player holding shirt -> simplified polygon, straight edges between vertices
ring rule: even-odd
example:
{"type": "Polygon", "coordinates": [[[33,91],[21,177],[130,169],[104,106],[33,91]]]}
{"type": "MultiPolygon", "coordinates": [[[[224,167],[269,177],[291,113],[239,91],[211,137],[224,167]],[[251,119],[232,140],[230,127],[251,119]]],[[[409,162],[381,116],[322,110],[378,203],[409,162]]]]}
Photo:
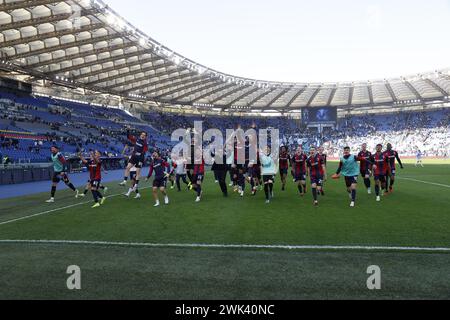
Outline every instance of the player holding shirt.
{"type": "Polygon", "coordinates": [[[338,179],[341,175],[345,177],[345,181],[348,193],[351,199],[350,207],[355,207],[357,188],[357,182],[359,171],[358,161],[366,161],[361,159],[357,156],[351,155],[351,151],[350,147],[344,147],[344,154],[342,158],[341,156],[339,167],[336,173],[332,178],[338,179]]]}
{"type": "Polygon", "coordinates": [[[152,156],[152,161],[150,167],[149,173],[146,180],[150,179],[154,171],[155,175],[153,182],[153,195],[155,202],[154,207],[159,207],[160,203],[158,195],[158,188],[164,197],[164,201],[165,205],[169,205],[169,198],[166,191],[167,178],[169,177],[169,166],[167,162],[163,159],[158,151],[155,151],[152,156]]]}
{"type": "Polygon", "coordinates": [[[310,150],[310,155],[307,161],[307,165],[311,182],[313,198],[314,200],[314,205],[317,206],[319,205],[318,198],[318,193],[321,193],[323,184],[327,177],[326,174],[326,168],[323,157],[317,153],[315,148],[313,146],[310,150]]]}
{"type": "Polygon", "coordinates": [[[78,198],[79,192],[70,181],[67,174],[68,168],[67,162],[63,155],[60,153],[60,149],[56,146],[51,146],[51,157],[53,164],[54,173],[53,173],[51,193],[51,198],[45,202],[50,203],[55,203],[55,196],[57,185],[62,179],[66,185],[72,190],[76,193],[74,197],[78,198]]]}
{"type": "Polygon", "coordinates": [[[91,156],[90,160],[86,160],[80,152],[79,156],[81,160],[87,167],[89,171],[90,180],[90,189],[92,193],[95,203],[91,208],[97,208],[104,204],[106,198],[101,194],[99,190],[101,183],[102,176],[101,175],[102,169],[101,154],[99,151],[91,152],[91,156]]]}
{"type": "Polygon", "coordinates": [[[364,179],[364,183],[368,191],[368,195],[372,193],[371,184],[370,178],[372,173],[372,164],[371,160],[372,156],[372,153],[367,150],[367,145],[365,142],[362,146],[362,149],[358,155],[358,157],[360,160],[360,173],[363,179],[364,179]]]}
{"type": "Polygon", "coordinates": [[[125,171],[124,177],[124,181],[119,185],[126,186],[128,178],[129,177],[131,168],[136,167],[135,185],[138,185],[140,180],[142,168],[145,162],[145,156],[148,151],[147,134],[148,133],[142,132],[138,138],[132,135],[127,131],[128,140],[133,144],[133,151],[129,162],[125,171]]]}
{"type": "Polygon", "coordinates": [[[281,149],[279,159],[279,165],[280,173],[282,184],[282,191],[285,191],[286,187],[287,178],[289,169],[289,164],[291,160],[289,153],[287,148],[283,146],[281,149]]]}
{"type": "Polygon", "coordinates": [[[306,175],[307,177],[307,162],[308,158],[307,156],[303,151],[302,147],[299,147],[296,152],[293,158],[292,159],[292,164],[294,179],[295,181],[298,185],[298,189],[301,196],[303,197],[307,192],[306,175]]]}
{"type": "Polygon", "coordinates": [[[393,187],[395,183],[396,171],[396,160],[397,160],[402,170],[404,167],[397,151],[393,150],[392,144],[389,143],[387,146],[387,150],[385,153],[388,158],[389,162],[389,168],[390,170],[388,171],[386,185],[386,189],[389,193],[393,193],[393,187]]]}
{"type": "Polygon", "coordinates": [[[381,202],[380,191],[386,189],[386,177],[389,171],[389,165],[390,167],[389,159],[386,153],[383,153],[382,150],[383,146],[379,143],[376,148],[376,152],[372,158],[372,162],[374,163],[373,168],[374,177],[375,183],[376,201],[381,202]]]}

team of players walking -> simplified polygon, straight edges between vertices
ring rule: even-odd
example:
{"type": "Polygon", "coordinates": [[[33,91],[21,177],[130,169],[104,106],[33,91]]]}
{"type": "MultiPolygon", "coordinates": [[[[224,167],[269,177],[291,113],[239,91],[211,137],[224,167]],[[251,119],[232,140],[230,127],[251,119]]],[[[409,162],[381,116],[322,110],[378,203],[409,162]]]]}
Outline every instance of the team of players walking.
{"type": "MultiPolygon", "coordinates": [[[[324,184],[327,180],[327,157],[322,148],[311,147],[308,154],[300,147],[291,155],[286,147],[281,148],[278,163],[273,159],[271,149],[267,147],[257,152],[257,161],[252,162],[246,159],[244,166],[237,163],[236,152],[232,161],[225,155],[221,164],[214,163],[212,167],[216,181],[219,185],[224,196],[228,196],[226,177],[229,173],[231,181],[230,186],[243,197],[247,183],[251,184],[251,194],[256,195],[259,190],[264,189],[266,203],[270,203],[274,196],[274,187],[275,179],[278,169],[281,177],[282,191],[285,191],[290,167],[293,179],[297,186],[299,195],[303,197],[308,192],[307,181],[309,177],[314,206],[319,206],[319,196],[325,196],[324,184]]],[[[358,155],[352,155],[350,147],[346,147],[341,158],[337,172],[331,176],[334,180],[344,177],[346,187],[351,201],[350,206],[355,207],[358,178],[361,174],[369,194],[372,194],[371,177],[374,177],[376,201],[381,201],[381,195],[392,193],[395,182],[397,161],[403,170],[403,165],[397,153],[389,143],[385,152],[381,144],[377,145],[375,154],[369,152],[365,143],[358,155]]],[[[180,191],[182,182],[191,190],[195,190],[196,202],[200,202],[203,194],[202,187],[205,175],[205,162],[201,155],[191,163],[181,156],[172,158],[168,155],[163,155],[158,151],[153,151],[151,159],[150,168],[146,180],[154,176],[153,183],[153,195],[156,207],[160,206],[159,191],[163,196],[165,206],[170,203],[167,191],[167,182],[171,183],[171,188],[180,191]]],[[[90,159],[86,159],[80,154],[81,161],[89,170],[89,180],[84,193],[80,194],[70,181],[67,175],[67,163],[56,146],[51,149],[54,171],[51,198],[46,201],[53,204],[57,185],[62,179],[69,188],[75,192],[76,197],[84,197],[90,190],[94,200],[93,209],[103,205],[106,199],[100,190],[106,192],[107,188],[101,184],[102,172],[101,154],[97,152],[91,152],[90,159]]],[[[146,133],[141,133],[137,138],[129,133],[128,138],[132,145],[132,151],[124,175],[124,179],[120,186],[126,186],[129,180],[132,184],[125,196],[130,197],[132,193],[136,193],[136,198],[140,198],[139,186],[142,177],[141,172],[146,160],[146,155],[149,150],[146,133]]],[[[191,154],[203,154],[194,150],[191,154]]]]}

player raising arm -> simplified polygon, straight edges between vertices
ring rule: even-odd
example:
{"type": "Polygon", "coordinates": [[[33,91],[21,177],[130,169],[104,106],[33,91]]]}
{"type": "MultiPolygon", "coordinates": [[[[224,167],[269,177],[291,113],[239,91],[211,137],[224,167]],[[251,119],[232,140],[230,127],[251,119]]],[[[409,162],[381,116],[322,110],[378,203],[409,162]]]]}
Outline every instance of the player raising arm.
{"type": "Polygon", "coordinates": [[[142,132],[138,138],[132,135],[127,130],[127,134],[129,141],[133,143],[133,150],[132,154],[125,171],[124,176],[124,181],[119,185],[126,186],[128,178],[129,177],[131,168],[136,167],[135,185],[138,185],[140,180],[142,168],[145,162],[145,156],[148,151],[147,134],[148,133],[142,132]]]}
{"type": "Polygon", "coordinates": [[[54,171],[52,181],[51,198],[45,202],[50,203],[55,203],[55,196],[57,185],[62,179],[66,185],[73,191],[75,192],[75,197],[78,198],[79,192],[70,181],[68,175],[67,176],[68,166],[67,161],[61,153],[59,147],[55,146],[51,146],[51,157],[53,164],[53,169],[54,171]]]}
{"type": "Polygon", "coordinates": [[[367,160],[361,159],[354,155],[351,155],[351,151],[350,147],[344,147],[344,154],[340,161],[339,167],[336,173],[333,177],[335,179],[339,179],[342,174],[345,178],[345,181],[348,193],[351,199],[350,207],[355,207],[357,188],[357,183],[359,171],[358,161],[365,161],[367,160]]]}

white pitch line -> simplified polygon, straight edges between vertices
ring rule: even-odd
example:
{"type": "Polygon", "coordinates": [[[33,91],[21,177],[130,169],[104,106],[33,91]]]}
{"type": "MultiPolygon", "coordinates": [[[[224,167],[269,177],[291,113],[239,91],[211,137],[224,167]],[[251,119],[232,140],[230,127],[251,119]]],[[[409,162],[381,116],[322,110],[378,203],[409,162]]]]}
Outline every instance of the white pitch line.
{"type": "Polygon", "coordinates": [[[441,187],[450,188],[450,185],[448,185],[436,183],[425,181],[410,178],[400,177],[397,179],[410,181],[414,182],[418,182],[430,185],[438,186],[441,187]]]}
{"type": "Polygon", "coordinates": [[[389,246],[356,246],[308,245],[300,246],[302,245],[247,245],[203,244],[168,244],[146,243],[117,242],[97,241],[80,241],[58,240],[0,240],[0,244],[27,244],[31,245],[36,244],[59,245],[78,245],[114,247],[112,246],[125,247],[163,248],[177,248],[186,249],[191,248],[200,249],[204,248],[209,249],[274,249],[294,251],[309,250],[322,250],[345,251],[402,251],[406,252],[410,251],[419,252],[450,252],[450,248],[428,247],[411,247],[389,246]]]}
{"type": "MultiPolygon", "coordinates": [[[[43,212],[30,215],[2,222],[0,222],[0,226],[9,224],[20,221],[25,220],[44,215],[64,210],[79,206],[80,206],[92,203],[92,201],[85,201],[87,202],[82,202],[67,206],[63,207],[57,208],[43,212]]],[[[116,197],[123,195],[122,192],[121,194],[116,194],[105,197],[108,199],[116,197]]],[[[145,188],[140,188],[140,190],[144,190],[149,188],[151,187],[143,187],[145,188]]]]}

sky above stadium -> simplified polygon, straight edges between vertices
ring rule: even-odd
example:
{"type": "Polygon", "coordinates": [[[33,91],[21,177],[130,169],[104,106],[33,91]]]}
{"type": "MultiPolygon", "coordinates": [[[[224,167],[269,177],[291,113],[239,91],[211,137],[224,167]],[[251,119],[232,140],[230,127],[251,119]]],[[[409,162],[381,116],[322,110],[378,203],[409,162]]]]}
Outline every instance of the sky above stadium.
{"type": "Polygon", "coordinates": [[[306,1],[302,0],[229,0],[225,1],[195,0],[147,1],[139,0],[103,0],[126,19],[153,38],[178,53],[206,66],[232,75],[272,81],[303,82],[352,81],[394,77],[450,67],[450,42],[448,37],[450,29],[450,0],[339,0],[306,1]]]}

